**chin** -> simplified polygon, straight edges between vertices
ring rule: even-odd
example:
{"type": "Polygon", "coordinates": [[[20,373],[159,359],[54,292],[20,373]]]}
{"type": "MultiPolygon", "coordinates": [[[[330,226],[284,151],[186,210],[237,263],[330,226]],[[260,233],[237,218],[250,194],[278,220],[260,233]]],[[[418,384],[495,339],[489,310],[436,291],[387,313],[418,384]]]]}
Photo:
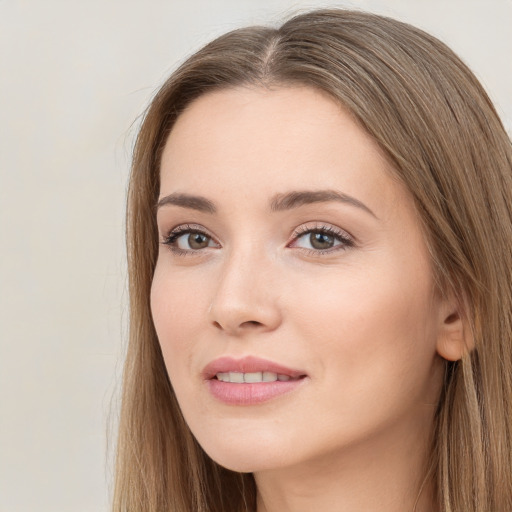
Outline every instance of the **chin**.
{"type": "Polygon", "coordinates": [[[287,461],[283,460],[282,454],[276,453],[272,446],[264,442],[260,443],[256,442],[247,443],[233,442],[229,439],[225,439],[220,444],[218,439],[213,443],[202,443],[198,440],[201,446],[210,458],[223,467],[229,470],[242,473],[251,473],[276,468],[285,465],[287,461]]]}

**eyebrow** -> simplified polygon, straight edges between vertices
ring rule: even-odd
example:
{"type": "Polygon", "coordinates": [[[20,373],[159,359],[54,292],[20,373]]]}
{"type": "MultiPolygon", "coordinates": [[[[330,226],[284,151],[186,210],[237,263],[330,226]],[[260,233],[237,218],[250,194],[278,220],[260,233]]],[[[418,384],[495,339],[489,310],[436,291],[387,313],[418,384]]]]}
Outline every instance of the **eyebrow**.
{"type": "Polygon", "coordinates": [[[192,209],[211,214],[216,213],[217,210],[213,202],[201,196],[198,196],[180,193],[173,193],[160,199],[156,205],[157,209],[167,205],[173,205],[185,208],[192,209]]]}
{"type": "Polygon", "coordinates": [[[271,211],[281,211],[296,208],[304,205],[321,202],[328,202],[335,201],[357,207],[377,218],[373,211],[362,202],[355,198],[344,193],[333,190],[321,190],[317,191],[294,191],[283,194],[279,194],[274,197],[271,202],[271,211]]]}
{"type": "MultiPolygon", "coordinates": [[[[350,205],[361,209],[376,218],[377,217],[372,210],[359,200],[344,193],[333,190],[321,190],[317,191],[292,191],[287,193],[274,195],[270,203],[270,208],[273,212],[289,210],[305,205],[322,202],[328,202],[335,201],[350,205]]],[[[157,209],[167,205],[173,205],[212,214],[216,213],[217,209],[214,203],[205,197],[180,193],[173,193],[160,199],[156,205],[157,209]]]]}

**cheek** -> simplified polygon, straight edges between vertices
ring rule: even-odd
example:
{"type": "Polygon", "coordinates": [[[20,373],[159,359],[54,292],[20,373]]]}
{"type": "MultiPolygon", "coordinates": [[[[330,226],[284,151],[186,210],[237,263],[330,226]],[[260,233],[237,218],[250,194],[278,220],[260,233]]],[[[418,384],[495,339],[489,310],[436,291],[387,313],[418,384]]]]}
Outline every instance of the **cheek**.
{"type": "Polygon", "coordinates": [[[414,383],[427,376],[434,356],[436,339],[435,316],[430,299],[430,280],[408,279],[407,272],[395,275],[390,271],[358,273],[353,267],[337,274],[333,272],[329,279],[305,280],[289,295],[294,301],[290,308],[298,311],[300,337],[318,357],[322,375],[331,382],[353,383],[355,387],[363,389],[373,384],[381,385],[386,381],[395,386],[401,386],[404,377],[414,383]]]}
{"type": "Polygon", "coordinates": [[[170,273],[157,265],[151,288],[151,310],[156,332],[162,351],[169,376],[173,382],[189,370],[191,356],[194,352],[195,342],[198,338],[198,334],[204,326],[204,320],[208,307],[205,303],[205,296],[188,280],[180,279],[179,273],[170,273]]]}
{"type": "Polygon", "coordinates": [[[421,297],[422,293],[397,287],[392,281],[373,282],[373,286],[362,287],[345,279],[323,287],[320,296],[306,287],[301,293],[303,313],[300,325],[304,350],[311,354],[311,360],[316,362],[316,384],[320,391],[311,410],[317,410],[316,419],[319,428],[325,433],[326,443],[338,443],[340,439],[353,440],[373,435],[376,430],[406,417],[427,420],[429,412],[423,404],[437,402],[437,388],[434,364],[435,352],[435,337],[429,321],[428,302],[421,297]]]}

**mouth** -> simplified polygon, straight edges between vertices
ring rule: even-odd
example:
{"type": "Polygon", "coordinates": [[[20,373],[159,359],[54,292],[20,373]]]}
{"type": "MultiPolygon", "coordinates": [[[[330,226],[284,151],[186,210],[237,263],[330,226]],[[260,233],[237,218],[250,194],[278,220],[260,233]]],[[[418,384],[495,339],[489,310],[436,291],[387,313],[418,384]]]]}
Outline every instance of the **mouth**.
{"type": "Polygon", "coordinates": [[[202,375],[211,394],[218,400],[230,405],[256,405],[273,399],[299,388],[308,376],[304,371],[289,368],[274,362],[252,356],[248,356],[241,359],[226,357],[220,358],[211,362],[204,368],[202,375]]]}
{"type": "Polygon", "coordinates": [[[286,382],[292,380],[298,380],[305,377],[305,375],[297,377],[292,377],[286,374],[280,374],[268,371],[261,372],[249,372],[245,373],[237,372],[218,372],[213,378],[223,382],[236,383],[236,384],[249,383],[277,382],[275,381],[286,382]]]}
{"type": "Polygon", "coordinates": [[[229,357],[222,357],[215,360],[208,364],[202,371],[202,375],[205,380],[216,379],[223,382],[236,383],[255,383],[297,380],[307,376],[306,372],[299,370],[289,368],[276,362],[253,356],[247,356],[240,359],[229,357]]]}

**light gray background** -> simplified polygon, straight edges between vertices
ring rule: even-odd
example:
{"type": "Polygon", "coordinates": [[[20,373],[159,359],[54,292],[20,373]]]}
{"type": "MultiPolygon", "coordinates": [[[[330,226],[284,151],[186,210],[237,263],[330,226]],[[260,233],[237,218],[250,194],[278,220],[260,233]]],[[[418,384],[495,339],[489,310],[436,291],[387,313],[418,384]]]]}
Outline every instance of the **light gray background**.
{"type": "Polygon", "coordinates": [[[295,2],[284,0],[153,0],[139,1],[121,0],[55,1],[0,0],[0,301],[0,512],[107,511],[111,481],[111,457],[106,440],[113,446],[115,417],[127,316],[126,279],[123,242],[123,212],[130,153],[138,117],[159,84],[182,59],[214,36],[245,24],[274,23],[299,9],[320,6],[351,6],[387,14],[423,27],[452,46],[477,74],[495,102],[510,133],[512,125],[512,0],[406,0],[334,2],[295,2]]]}

